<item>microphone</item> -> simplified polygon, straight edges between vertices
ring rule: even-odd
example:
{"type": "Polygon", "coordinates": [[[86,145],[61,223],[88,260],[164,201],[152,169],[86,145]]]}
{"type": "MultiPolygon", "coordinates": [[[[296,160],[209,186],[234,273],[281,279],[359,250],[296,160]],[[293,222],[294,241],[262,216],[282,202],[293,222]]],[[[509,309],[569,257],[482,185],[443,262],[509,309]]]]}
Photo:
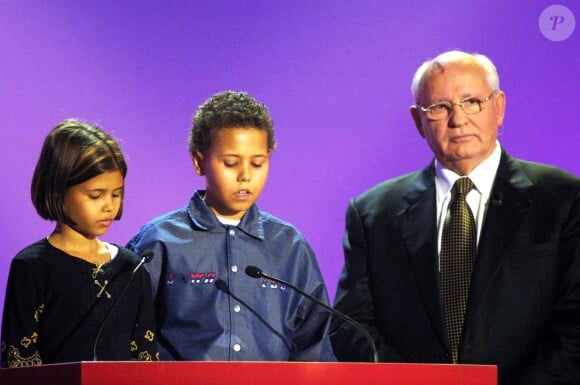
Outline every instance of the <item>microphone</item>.
{"type": "Polygon", "coordinates": [[[104,318],[97,333],[93,346],[93,361],[98,361],[97,350],[98,343],[104,327],[113,311],[129,286],[133,279],[136,273],[143,264],[150,262],[153,258],[155,254],[152,250],[146,250],[142,253],[142,257],[140,261],[133,270],[128,280],[125,284],[123,288],[104,318]]]}
{"type": "MultiPolygon", "coordinates": [[[[133,276],[137,270],[145,263],[149,263],[153,258],[155,254],[154,253],[152,250],[147,250],[143,252],[142,257],[140,261],[136,266],[132,273],[133,276]]],[[[132,275],[131,278],[132,280],[132,275]]]]}
{"type": "MultiPolygon", "coordinates": [[[[218,289],[226,294],[230,295],[229,287],[225,281],[221,279],[217,279],[215,282],[215,285],[218,289]]],[[[235,297],[234,299],[236,299],[235,297]]],[[[233,295],[232,296],[233,298],[233,295]]]]}
{"type": "Polygon", "coordinates": [[[273,334],[280,338],[287,348],[289,352],[293,350],[292,349],[282,334],[276,330],[270,325],[252,308],[246,303],[238,297],[231,292],[228,285],[223,279],[218,279],[215,281],[215,285],[217,288],[219,290],[230,296],[239,302],[260,320],[273,334]]]}
{"type": "Polygon", "coordinates": [[[274,277],[265,273],[259,267],[248,265],[245,270],[245,273],[252,278],[265,278],[278,283],[285,285],[319,305],[328,310],[334,315],[338,317],[352,325],[362,333],[368,341],[372,349],[373,358],[372,362],[377,363],[379,362],[379,356],[374,341],[366,329],[355,320],[343,313],[333,308],[306,292],[290,283],[279,278],[274,277]]]}

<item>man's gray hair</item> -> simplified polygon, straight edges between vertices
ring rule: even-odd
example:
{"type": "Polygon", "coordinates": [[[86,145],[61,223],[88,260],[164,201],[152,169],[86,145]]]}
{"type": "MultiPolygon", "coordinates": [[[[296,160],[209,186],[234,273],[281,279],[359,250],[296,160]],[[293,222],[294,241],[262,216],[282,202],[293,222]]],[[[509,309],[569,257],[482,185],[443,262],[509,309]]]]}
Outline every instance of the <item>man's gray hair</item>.
{"type": "Polygon", "coordinates": [[[485,71],[488,84],[493,91],[496,92],[500,91],[499,84],[499,76],[496,68],[492,61],[485,55],[474,53],[472,54],[456,50],[445,52],[432,59],[425,61],[416,71],[412,81],[411,88],[414,102],[417,103],[420,96],[421,89],[424,84],[425,79],[430,75],[435,68],[444,68],[446,64],[468,60],[473,60],[485,71]]]}

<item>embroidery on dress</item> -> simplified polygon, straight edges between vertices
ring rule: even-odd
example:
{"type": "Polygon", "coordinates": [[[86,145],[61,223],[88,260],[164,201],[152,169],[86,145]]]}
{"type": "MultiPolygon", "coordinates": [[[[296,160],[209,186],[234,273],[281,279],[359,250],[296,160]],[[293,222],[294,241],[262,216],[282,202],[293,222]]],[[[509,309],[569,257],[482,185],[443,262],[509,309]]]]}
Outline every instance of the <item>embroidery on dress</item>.
{"type": "Polygon", "coordinates": [[[106,279],[102,285],[96,278],[94,282],[100,288],[99,292],[97,294],[97,298],[99,298],[104,294],[105,294],[107,298],[111,298],[111,296],[106,290],[106,286],[108,285],[109,281],[107,280],[106,279]]]}
{"type": "Polygon", "coordinates": [[[95,285],[97,285],[100,289],[95,297],[99,298],[104,294],[105,294],[107,298],[111,298],[111,295],[107,292],[106,287],[110,281],[106,280],[102,284],[97,278],[100,273],[104,273],[103,266],[104,266],[106,262],[94,262],[95,266],[96,266],[92,271],[92,277],[94,280],[95,285]]]}
{"type": "Polygon", "coordinates": [[[102,268],[105,264],[105,262],[95,262],[96,267],[94,269],[93,267],[92,276],[93,279],[97,278],[97,277],[99,273],[103,273],[103,269],[102,268]]]}
{"type": "Polygon", "coordinates": [[[32,356],[28,357],[22,357],[18,349],[11,345],[8,349],[8,355],[7,357],[8,367],[13,368],[35,366],[42,365],[42,360],[37,350],[32,356]]]}
{"type": "Polygon", "coordinates": [[[154,332],[150,330],[147,330],[144,335],[144,338],[150,342],[152,342],[154,338],[154,332]]]}
{"type": "Polygon", "coordinates": [[[32,339],[26,336],[21,339],[20,344],[21,345],[25,348],[28,348],[32,343],[33,342],[32,339]]]}
{"type": "Polygon", "coordinates": [[[37,323],[38,322],[39,322],[40,315],[44,310],[44,304],[41,304],[37,309],[34,314],[34,316],[33,316],[37,323]]]}
{"type": "Polygon", "coordinates": [[[153,361],[152,357],[150,353],[146,351],[144,351],[139,353],[137,359],[141,361],[153,361]]]}

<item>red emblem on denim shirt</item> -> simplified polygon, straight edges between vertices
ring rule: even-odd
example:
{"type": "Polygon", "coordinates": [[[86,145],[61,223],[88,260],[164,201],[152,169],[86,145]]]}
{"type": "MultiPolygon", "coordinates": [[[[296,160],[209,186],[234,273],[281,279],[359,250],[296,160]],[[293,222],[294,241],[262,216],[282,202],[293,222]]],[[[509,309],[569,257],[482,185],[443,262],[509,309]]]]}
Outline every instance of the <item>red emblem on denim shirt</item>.
{"type": "Polygon", "coordinates": [[[213,283],[216,277],[216,273],[214,272],[193,272],[191,273],[190,274],[190,283],[195,284],[202,284],[213,283]]]}

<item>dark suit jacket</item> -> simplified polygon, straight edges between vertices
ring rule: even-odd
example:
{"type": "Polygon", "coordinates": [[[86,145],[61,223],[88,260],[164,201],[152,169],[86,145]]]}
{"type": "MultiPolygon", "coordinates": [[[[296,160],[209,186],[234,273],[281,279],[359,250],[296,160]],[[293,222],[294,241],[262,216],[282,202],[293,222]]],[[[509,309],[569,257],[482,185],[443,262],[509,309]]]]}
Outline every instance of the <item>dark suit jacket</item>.
{"type": "MultiPolygon", "coordinates": [[[[471,285],[460,352],[460,363],[498,364],[500,384],[580,384],[580,179],[557,168],[513,159],[503,151],[479,243],[478,254],[471,285]]],[[[363,324],[375,340],[382,362],[450,363],[450,351],[445,332],[439,286],[434,168],[432,164],[423,170],[381,183],[350,202],[347,212],[346,234],[344,240],[345,264],[336,294],[335,307],[363,324]]],[[[357,330],[335,318],[332,329],[333,346],[339,361],[368,361],[371,356],[368,343],[357,330]]]]}

